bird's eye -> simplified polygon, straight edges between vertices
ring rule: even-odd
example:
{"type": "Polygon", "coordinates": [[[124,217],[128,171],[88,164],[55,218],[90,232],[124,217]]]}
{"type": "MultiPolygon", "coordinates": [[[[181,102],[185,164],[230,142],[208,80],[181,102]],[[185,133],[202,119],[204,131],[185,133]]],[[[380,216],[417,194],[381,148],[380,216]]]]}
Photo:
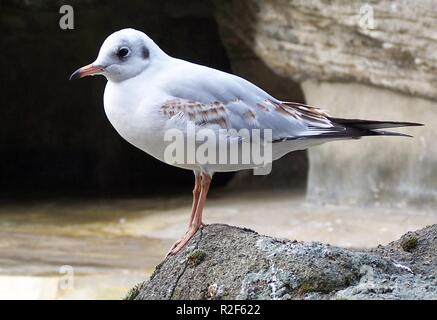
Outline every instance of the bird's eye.
{"type": "Polygon", "coordinates": [[[130,52],[128,48],[124,47],[123,47],[118,50],[117,55],[118,57],[122,58],[126,57],[129,53],[130,52]]]}

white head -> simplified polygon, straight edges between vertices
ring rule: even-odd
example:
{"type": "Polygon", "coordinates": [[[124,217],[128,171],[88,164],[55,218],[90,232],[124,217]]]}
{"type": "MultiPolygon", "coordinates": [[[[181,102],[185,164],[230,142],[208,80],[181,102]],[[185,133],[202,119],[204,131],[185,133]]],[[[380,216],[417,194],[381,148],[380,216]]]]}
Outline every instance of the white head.
{"type": "Polygon", "coordinates": [[[104,75],[110,81],[118,82],[126,80],[136,76],[141,73],[149,67],[152,61],[164,58],[168,56],[144,33],[134,29],[124,29],[114,33],[107,37],[101,47],[97,58],[93,63],[78,69],[71,75],[70,80],[81,78],[90,75],[104,75]]]}

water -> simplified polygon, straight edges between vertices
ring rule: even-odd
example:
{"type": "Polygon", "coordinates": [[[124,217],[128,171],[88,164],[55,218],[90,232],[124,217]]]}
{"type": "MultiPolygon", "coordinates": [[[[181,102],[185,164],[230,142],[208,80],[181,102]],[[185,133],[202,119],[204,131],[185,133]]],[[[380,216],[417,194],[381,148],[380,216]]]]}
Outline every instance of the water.
{"type": "MultiPolygon", "coordinates": [[[[39,299],[121,299],[130,287],[150,276],[157,264],[161,262],[172,243],[184,233],[189,216],[191,200],[188,196],[169,199],[161,198],[93,201],[61,201],[41,203],[3,204],[0,209],[0,299],[20,298],[39,299]],[[75,277],[60,272],[61,266],[71,266],[75,277]]],[[[291,239],[323,242],[348,247],[370,247],[390,242],[400,237],[403,233],[437,222],[437,214],[410,209],[356,208],[344,206],[316,206],[308,204],[302,196],[291,196],[288,192],[252,192],[250,194],[214,192],[208,200],[205,216],[205,223],[219,222],[248,227],[264,234],[291,239]]]]}

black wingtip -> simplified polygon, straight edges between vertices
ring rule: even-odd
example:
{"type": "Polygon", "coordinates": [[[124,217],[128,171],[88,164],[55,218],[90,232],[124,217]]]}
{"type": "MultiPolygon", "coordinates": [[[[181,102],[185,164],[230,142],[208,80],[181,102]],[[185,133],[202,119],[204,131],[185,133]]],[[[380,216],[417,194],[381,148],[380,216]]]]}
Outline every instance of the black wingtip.
{"type": "Polygon", "coordinates": [[[370,130],[390,128],[406,127],[417,126],[421,126],[425,125],[421,123],[410,122],[388,121],[372,120],[352,119],[334,118],[330,118],[331,121],[335,123],[340,124],[346,127],[350,127],[358,129],[365,129],[370,130]]]}
{"type": "Polygon", "coordinates": [[[408,126],[424,126],[424,124],[422,123],[406,122],[400,122],[398,123],[401,127],[403,126],[407,127],[408,126]]]}
{"type": "Polygon", "coordinates": [[[377,134],[375,135],[391,136],[406,137],[410,138],[414,138],[414,136],[402,133],[395,132],[389,131],[383,131],[373,130],[371,131],[377,134]]]}

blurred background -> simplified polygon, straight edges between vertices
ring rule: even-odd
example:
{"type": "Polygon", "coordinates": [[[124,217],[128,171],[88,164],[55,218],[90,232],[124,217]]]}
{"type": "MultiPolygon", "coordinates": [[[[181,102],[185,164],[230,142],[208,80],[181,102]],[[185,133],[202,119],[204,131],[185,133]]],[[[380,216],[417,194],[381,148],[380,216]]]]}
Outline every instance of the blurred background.
{"type": "Polygon", "coordinates": [[[186,0],[112,2],[103,0],[35,1],[1,0],[0,5],[1,80],[0,243],[0,298],[61,299],[120,299],[132,285],[147,278],[172,244],[185,230],[191,206],[192,173],[163,164],[125,142],[111,126],[104,113],[102,97],[106,80],[99,76],[69,83],[68,77],[77,68],[94,61],[101,44],[108,35],[122,28],[131,27],[145,31],[167,54],[245,77],[280,99],[316,105],[339,117],[422,122],[426,127],[402,130],[415,138],[385,138],[335,143],[288,155],[274,163],[272,173],[267,176],[254,176],[251,171],[215,175],[205,215],[206,223],[219,222],[249,227],[261,233],[298,240],[311,240],[351,247],[370,247],[393,241],[404,233],[436,222],[437,176],[436,120],[437,112],[437,2],[391,1],[297,1],[226,0],[220,1],[186,0]],[[62,28],[60,8],[66,4],[73,9],[72,29],[62,28]]]}

